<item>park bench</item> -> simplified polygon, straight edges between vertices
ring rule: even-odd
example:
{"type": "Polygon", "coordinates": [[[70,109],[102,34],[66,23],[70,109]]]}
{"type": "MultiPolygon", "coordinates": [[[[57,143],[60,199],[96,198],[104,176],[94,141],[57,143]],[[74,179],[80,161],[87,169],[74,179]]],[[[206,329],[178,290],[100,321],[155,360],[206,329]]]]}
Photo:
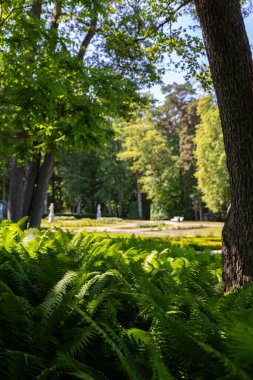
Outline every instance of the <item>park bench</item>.
{"type": "Polygon", "coordinates": [[[176,216],[175,216],[171,219],[169,220],[171,221],[178,222],[182,222],[184,219],[184,217],[176,216]]]}

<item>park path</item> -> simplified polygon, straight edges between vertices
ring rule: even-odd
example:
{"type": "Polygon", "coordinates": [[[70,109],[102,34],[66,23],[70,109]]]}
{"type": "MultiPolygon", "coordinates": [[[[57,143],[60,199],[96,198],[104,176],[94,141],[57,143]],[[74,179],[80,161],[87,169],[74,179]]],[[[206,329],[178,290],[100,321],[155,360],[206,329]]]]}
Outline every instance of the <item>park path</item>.
{"type": "MultiPolygon", "coordinates": [[[[189,221],[183,222],[171,222],[173,221],[163,222],[165,223],[161,228],[151,227],[154,222],[150,221],[138,221],[130,223],[118,224],[105,226],[87,227],[81,229],[88,232],[105,233],[130,234],[138,235],[143,236],[158,237],[175,236],[192,236],[197,234],[200,235],[206,235],[208,230],[207,229],[211,227],[216,227],[221,228],[223,224],[222,223],[204,222],[194,222],[189,221]],[[146,227],[139,228],[142,223],[146,227]]],[[[219,229],[216,235],[220,235],[219,229]]]]}

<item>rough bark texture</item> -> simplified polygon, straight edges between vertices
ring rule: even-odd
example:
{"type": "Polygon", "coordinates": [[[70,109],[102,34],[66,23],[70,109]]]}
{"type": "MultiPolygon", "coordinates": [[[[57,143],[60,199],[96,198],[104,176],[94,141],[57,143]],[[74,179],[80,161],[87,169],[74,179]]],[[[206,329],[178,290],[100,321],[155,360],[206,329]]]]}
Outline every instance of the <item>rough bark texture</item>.
{"type": "Polygon", "coordinates": [[[8,219],[12,220],[13,222],[17,222],[22,216],[22,212],[23,190],[23,185],[25,169],[24,167],[18,165],[17,159],[16,157],[12,159],[11,165],[10,176],[9,186],[8,209],[8,219]]]}
{"type": "Polygon", "coordinates": [[[33,195],[31,206],[29,224],[30,227],[35,227],[40,226],[41,220],[43,214],[44,204],[47,194],[47,190],[49,181],[53,172],[54,162],[54,158],[52,154],[48,153],[45,156],[44,161],[39,171],[37,179],[36,186],[34,190],[33,195]]]}
{"type": "Polygon", "coordinates": [[[253,114],[252,110],[253,104],[253,72],[252,57],[249,42],[247,37],[241,12],[239,0],[194,0],[200,21],[204,38],[220,112],[228,169],[230,177],[231,197],[231,206],[226,219],[223,231],[223,275],[226,285],[226,290],[252,281],[253,277],[253,114]]]}

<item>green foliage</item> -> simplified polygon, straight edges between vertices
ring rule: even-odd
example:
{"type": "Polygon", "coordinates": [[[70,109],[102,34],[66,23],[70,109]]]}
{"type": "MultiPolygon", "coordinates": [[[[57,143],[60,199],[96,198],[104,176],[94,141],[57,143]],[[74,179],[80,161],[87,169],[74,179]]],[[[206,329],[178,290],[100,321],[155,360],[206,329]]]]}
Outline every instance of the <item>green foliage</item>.
{"type": "Polygon", "coordinates": [[[151,215],[151,219],[167,219],[170,215],[170,210],[175,208],[175,199],[178,193],[179,182],[178,179],[178,169],[177,156],[173,154],[172,149],[167,140],[163,132],[157,127],[157,123],[149,112],[145,111],[143,114],[137,115],[133,120],[128,123],[119,124],[115,127],[122,144],[122,148],[118,155],[119,159],[128,161],[131,169],[137,176],[143,192],[147,194],[147,198],[152,202],[151,215]]]}
{"type": "Polygon", "coordinates": [[[203,200],[211,211],[225,213],[229,200],[229,182],[226,164],[226,158],[222,136],[222,132],[218,108],[212,105],[211,97],[200,99],[198,106],[198,112],[202,122],[197,126],[196,139],[196,151],[197,167],[196,176],[198,180],[198,185],[203,193],[203,200]]]}
{"type": "Polygon", "coordinates": [[[48,222],[46,219],[42,221],[42,226],[45,227],[54,226],[58,227],[73,228],[88,227],[97,226],[101,226],[113,224],[118,224],[122,222],[122,219],[118,218],[115,218],[103,217],[97,220],[96,219],[82,218],[78,219],[80,218],[71,217],[73,218],[62,216],[56,216],[55,220],[53,224],[48,222]]]}
{"type": "Polygon", "coordinates": [[[174,197],[177,196],[177,203],[174,215],[182,214],[186,218],[193,219],[193,201],[195,197],[195,188],[197,184],[194,174],[196,167],[196,160],[194,156],[195,143],[194,145],[195,127],[199,122],[199,118],[196,111],[197,104],[196,99],[196,92],[190,83],[187,82],[183,84],[178,84],[174,83],[163,87],[163,92],[166,96],[164,104],[159,107],[159,121],[160,127],[167,136],[168,143],[173,153],[177,156],[178,164],[178,189],[174,193],[174,197]]]}
{"type": "MultiPolygon", "coordinates": [[[[158,72],[151,54],[145,49],[145,45],[150,42],[137,43],[131,31],[135,26],[138,10],[127,4],[122,6],[121,1],[115,1],[112,7],[107,1],[98,2],[66,1],[55,2],[49,1],[32,4],[24,0],[21,7],[18,1],[12,0],[1,5],[0,35],[1,57],[1,86],[0,90],[1,106],[0,126],[6,137],[15,146],[11,153],[18,152],[22,157],[29,151],[54,151],[60,149],[72,150],[76,148],[86,149],[98,144],[107,133],[110,122],[109,117],[128,114],[135,102],[143,102],[138,91],[141,85],[156,81],[158,77],[158,72]],[[22,138],[12,138],[18,133],[23,133],[22,138]],[[129,42],[129,48],[121,49],[123,37],[125,48],[129,42]]],[[[135,33],[142,35],[145,26],[135,33]]]]}
{"type": "Polygon", "coordinates": [[[129,238],[107,239],[80,233],[74,236],[60,230],[41,232],[37,230],[21,231],[18,226],[3,221],[0,230],[0,342],[1,346],[0,363],[0,374],[3,379],[89,379],[205,379],[209,378],[250,379],[252,371],[253,330],[252,321],[253,287],[249,285],[224,295],[220,292],[221,286],[221,256],[208,253],[197,253],[193,250],[174,247],[169,243],[150,239],[129,238]]]}
{"type": "Polygon", "coordinates": [[[171,241],[172,244],[182,247],[190,247],[197,250],[197,251],[210,250],[220,250],[222,245],[220,236],[194,236],[192,237],[186,237],[172,238],[171,241]]]}

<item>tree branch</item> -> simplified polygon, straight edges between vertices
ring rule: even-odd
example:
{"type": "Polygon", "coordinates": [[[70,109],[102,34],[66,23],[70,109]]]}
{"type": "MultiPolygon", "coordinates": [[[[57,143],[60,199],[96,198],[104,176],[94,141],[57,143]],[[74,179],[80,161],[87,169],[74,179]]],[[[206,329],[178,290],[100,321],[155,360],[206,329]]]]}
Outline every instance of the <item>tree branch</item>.
{"type": "Polygon", "coordinates": [[[42,6],[42,2],[38,0],[39,1],[35,0],[32,5],[31,13],[39,19],[41,18],[42,6]]]}
{"type": "MultiPolygon", "coordinates": [[[[27,9],[31,7],[32,7],[32,12],[35,16],[36,14],[40,16],[41,14],[41,10],[39,13],[39,3],[41,7],[44,2],[34,0],[31,4],[17,7],[13,7],[9,12],[4,19],[1,19],[0,26],[0,28],[3,27],[4,24],[10,17],[14,12],[27,9]]],[[[3,7],[3,3],[1,3],[1,8],[3,7]]]]}
{"type": "Polygon", "coordinates": [[[154,31],[156,32],[160,29],[166,24],[170,22],[171,22],[171,16],[174,15],[181,9],[187,5],[193,2],[193,0],[184,0],[180,5],[171,12],[169,14],[164,21],[157,25],[155,29],[154,27],[154,31]]]}
{"type": "Polygon", "coordinates": [[[86,35],[81,44],[78,55],[78,59],[83,60],[85,53],[90,43],[96,32],[97,28],[97,17],[95,17],[95,18],[91,20],[90,26],[88,31],[86,35]]]}
{"type": "Polygon", "coordinates": [[[56,0],[54,4],[54,7],[52,13],[51,24],[51,28],[55,30],[58,29],[59,22],[59,18],[61,14],[61,0],[56,0]]]}

